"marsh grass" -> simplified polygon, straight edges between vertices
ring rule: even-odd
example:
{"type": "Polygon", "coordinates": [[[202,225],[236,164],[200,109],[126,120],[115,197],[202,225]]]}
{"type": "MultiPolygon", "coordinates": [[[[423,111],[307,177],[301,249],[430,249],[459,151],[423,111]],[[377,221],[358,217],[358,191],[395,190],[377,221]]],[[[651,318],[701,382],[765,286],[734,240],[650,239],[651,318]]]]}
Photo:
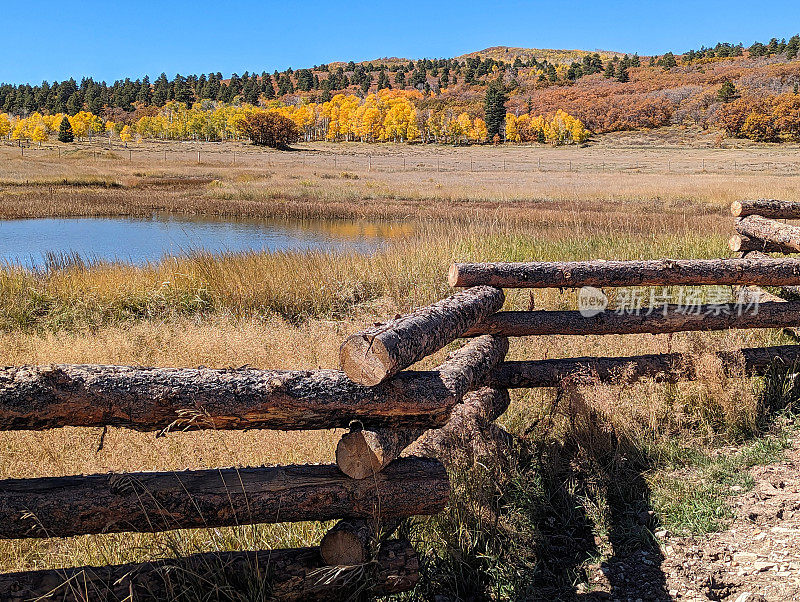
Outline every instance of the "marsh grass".
{"type": "MultiPolygon", "coordinates": [[[[0,217],[151,215],[159,211],[258,218],[391,220],[404,233],[373,253],[287,253],[195,254],[141,266],[90,262],[76,256],[51,256],[39,272],[8,266],[0,270],[0,349],[5,364],[104,363],[133,365],[288,368],[335,368],[340,341],[367,325],[449,295],[445,276],[450,262],[728,256],[726,242],[733,225],[726,208],[731,199],[768,197],[800,200],[800,180],[789,173],[669,173],[652,168],[657,161],[688,155],[692,162],[712,151],[677,149],[603,148],[581,155],[555,149],[551,159],[575,161],[575,171],[521,172],[437,170],[415,149],[408,150],[422,166],[413,171],[361,170],[340,160],[333,169],[330,154],[345,149],[359,162],[376,147],[311,147],[282,163],[270,153],[237,155],[237,166],[158,160],[162,145],[144,145],[151,158],[127,162],[85,151],[82,156],[21,158],[0,147],[0,217]],[[631,165],[645,157],[650,168],[634,170],[631,165]],[[611,154],[615,156],[601,172],[598,163],[611,154]]],[[[490,599],[524,598],[560,599],[586,579],[586,565],[637,548],[653,550],[652,528],[659,523],[681,532],[699,533],[725,526],[732,483],[746,488],[746,467],[778,458],[784,440],[774,425],[797,410],[798,384],[784,367],[760,380],[722,372],[711,351],[789,342],[776,330],[663,335],[529,337],[512,341],[509,360],[685,351],[701,367],[699,381],[669,385],[645,380],[630,386],[597,384],[564,390],[514,391],[512,406],[500,422],[518,438],[511,464],[495,465],[488,459],[453,471],[454,503],[439,517],[414,521],[407,528],[422,552],[424,583],[412,597],[463,596],[470,589],[490,599]],[[736,446],[740,451],[719,455],[719,446],[736,446]]],[[[331,462],[339,432],[177,432],[161,438],[111,428],[100,451],[98,430],[66,428],[47,432],[0,433],[0,478],[137,470],[174,470],[273,463],[331,462]]],[[[0,542],[0,561],[8,570],[131,562],[205,551],[316,545],[326,525],[297,524],[0,542]]],[[[506,309],[575,309],[575,291],[508,291],[506,309]]],[[[506,149],[477,148],[464,151],[435,148],[432,156],[495,161],[506,149]]],[[[748,159],[761,165],[783,152],[756,148],[748,159]]],[[[547,149],[510,149],[516,161],[547,149]]],[[[430,368],[443,358],[446,349],[420,364],[430,368]]],[[[716,160],[734,160],[726,149],[716,160]]]]}

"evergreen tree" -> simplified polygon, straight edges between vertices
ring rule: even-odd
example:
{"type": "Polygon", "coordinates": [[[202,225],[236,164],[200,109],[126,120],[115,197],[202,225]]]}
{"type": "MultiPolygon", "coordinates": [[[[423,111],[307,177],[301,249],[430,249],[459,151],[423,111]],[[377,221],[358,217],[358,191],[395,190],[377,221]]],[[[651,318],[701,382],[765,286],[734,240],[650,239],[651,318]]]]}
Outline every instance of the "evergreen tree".
{"type": "Polygon", "coordinates": [[[169,83],[165,73],[162,73],[156,81],[153,93],[152,100],[153,104],[157,106],[162,106],[166,104],[169,94],[169,83]]]}
{"type": "Polygon", "coordinates": [[[141,82],[136,98],[137,101],[142,103],[145,105],[150,105],[152,102],[152,97],[151,86],[149,78],[146,74],[141,82]]]}
{"type": "Polygon", "coordinates": [[[378,90],[385,89],[390,89],[391,85],[388,77],[385,70],[381,70],[379,74],[377,85],[378,90]]]}
{"type": "Polygon", "coordinates": [[[72,143],[74,140],[74,135],[72,127],[70,121],[65,115],[62,120],[59,129],[58,141],[65,143],[72,143]]]}
{"type": "Polygon", "coordinates": [[[616,77],[617,81],[624,83],[629,81],[629,77],[627,67],[622,64],[618,66],[616,77]]]}
{"type": "Polygon", "coordinates": [[[499,79],[491,82],[487,88],[485,99],[485,117],[488,139],[493,140],[494,136],[499,134],[504,124],[506,112],[505,103],[508,99],[502,83],[499,79]]]}
{"type": "Polygon", "coordinates": [[[616,74],[616,71],[615,66],[613,62],[609,61],[606,65],[604,72],[604,76],[607,78],[614,78],[616,74]]]}
{"type": "Polygon", "coordinates": [[[800,36],[794,34],[789,40],[786,45],[785,51],[787,60],[793,60],[797,57],[800,50],[800,36]]]}
{"type": "Polygon", "coordinates": [[[668,52],[663,55],[659,62],[665,71],[667,71],[676,66],[677,66],[677,62],[672,52],[668,52]]]}
{"type": "Polygon", "coordinates": [[[727,103],[733,100],[738,97],[737,91],[733,83],[729,80],[725,80],[717,94],[717,99],[723,103],[727,103]]]}
{"type": "Polygon", "coordinates": [[[267,99],[271,99],[275,97],[275,92],[272,79],[269,73],[263,71],[262,75],[261,84],[262,92],[267,99]]]}

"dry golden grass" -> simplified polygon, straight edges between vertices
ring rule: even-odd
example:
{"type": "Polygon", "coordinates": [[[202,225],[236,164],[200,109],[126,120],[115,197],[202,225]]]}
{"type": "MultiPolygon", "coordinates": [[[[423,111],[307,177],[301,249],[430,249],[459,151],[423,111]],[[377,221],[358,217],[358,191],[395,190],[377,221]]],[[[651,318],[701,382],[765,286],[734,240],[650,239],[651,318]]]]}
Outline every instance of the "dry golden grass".
{"type": "MultiPolygon", "coordinates": [[[[282,154],[237,145],[200,145],[203,163],[197,165],[194,145],[136,144],[131,162],[122,148],[94,157],[101,144],[89,144],[59,158],[53,150],[0,148],[0,217],[147,215],[160,211],[260,218],[384,218],[409,221],[397,239],[372,255],[309,253],[257,253],[172,259],[151,265],[71,265],[36,274],[16,269],[0,270],[0,351],[6,364],[73,362],[184,366],[298,368],[336,367],[339,341],[366,324],[447,295],[446,268],[454,260],[565,260],[569,259],[727,256],[725,243],[733,225],[726,204],[742,197],[771,197],[800,200],[800,178],[795,174],[793,149],[753,146],[743,149],[653,147],[651,142],[611,136],[588,148],[486,147],[467,148],[305,144],[300,152],[282,154]]],[[[43,433],[0,433],[0,478],[125,470],[161,470],[270,463],[332,461],[337,432],[173,433],[163,438],[111,429],[98,452],[99,430],[62,429],[43,433]]],[[[603,414],[614,430],[640,442],[681,438],[705,443],[749,430],[759,415],[748,379],[723,380],[711,360],[703,379],[669,388],[649,381],[628,387],[597,387],[582,394],[583,418],[603,414]]],[[[192,550],[315,543],[322,536],[320,525],[295,525],[148,535],[113,535],[0,543],[0,561],[9,569],[127,561],[192,550]]],[[[512,341],[510,359],[687,351],[704,358],[705,350],[781,342],[774,331],[714,334],[528,338],[512,341]]],[[[552,412],[553,391],[516,391],[506,425],[527,424],[552,412]]],[[[574,291],[509,291],[508,308],[574,308],[574,291]]],[[[424,363],[433,366],[444,351],[424,363]]]]}

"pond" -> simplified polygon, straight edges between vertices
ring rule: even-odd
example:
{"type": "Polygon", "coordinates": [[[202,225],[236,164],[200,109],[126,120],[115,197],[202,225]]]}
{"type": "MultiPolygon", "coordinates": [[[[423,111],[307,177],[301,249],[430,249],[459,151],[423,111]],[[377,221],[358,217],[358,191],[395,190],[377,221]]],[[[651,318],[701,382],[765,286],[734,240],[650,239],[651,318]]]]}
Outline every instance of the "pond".
{"type": "Polygon", "coordinates": [[[137,264],[157,261],[166,256],[184,255],[194,252],[291,251],[312,250],[337,252],[341,251],[372,252],[387,240],[409,234],[410,225],[354,221],[322,220],[252,220],[173,216],[156,214],[149,218],[43,218],[0,221],[0,261],[30,268],[44,268],[55,258],[77,256],[86,261],[121,261],[137,264]]]}

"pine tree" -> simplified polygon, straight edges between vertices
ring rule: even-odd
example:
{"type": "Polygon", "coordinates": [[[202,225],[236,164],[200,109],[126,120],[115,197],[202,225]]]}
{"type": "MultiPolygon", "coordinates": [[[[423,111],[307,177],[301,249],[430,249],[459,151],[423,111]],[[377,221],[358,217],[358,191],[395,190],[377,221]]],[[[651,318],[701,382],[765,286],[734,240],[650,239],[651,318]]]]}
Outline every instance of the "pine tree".
{"type": "Polygon", "coordinates": [[[58,141],[65,143],[72,143],[74,140],[74,135],[72,127],[70,122],[68,118],[64,116],[61,122],[59,130],[58,141]]]}
{"type": "Polygon", "coordinates": [[[622,64],[618,66],[616,77],[617,81],[624,83],[629,81],[629,77],[627,67],[622,64]]]}
{"type": "Polygon", "coordinates": [[[666,72],[677,65],[677,62],[672,52],[668,52],[663,55],[659,63],[666,72]]]}
{"type": "Polygon", "coordinates": [[[787,60],[793,60],[797,57],[800,50],[800,36],[796,35],[790,38],[786,45],[786,56],[787,60]]]}
{"type": "Polygon", "coordinates": [[[733,100],[738,97],[737,91],[734,85],[731,81],[727,80],[723,82],[721,87],[717,94],[717,99],[723,103],[727,103],[733,100]]]}
{"type": "Polygon", "coordinates": [[[505,103],[508,99],[502,83],[499,79],[491,82],[487,88],[485,99],[485,120],[487,128],[487,135],[489,139],[494,139],[495,136],[499,134],[504,123],[506,114],[505,103]]]}

